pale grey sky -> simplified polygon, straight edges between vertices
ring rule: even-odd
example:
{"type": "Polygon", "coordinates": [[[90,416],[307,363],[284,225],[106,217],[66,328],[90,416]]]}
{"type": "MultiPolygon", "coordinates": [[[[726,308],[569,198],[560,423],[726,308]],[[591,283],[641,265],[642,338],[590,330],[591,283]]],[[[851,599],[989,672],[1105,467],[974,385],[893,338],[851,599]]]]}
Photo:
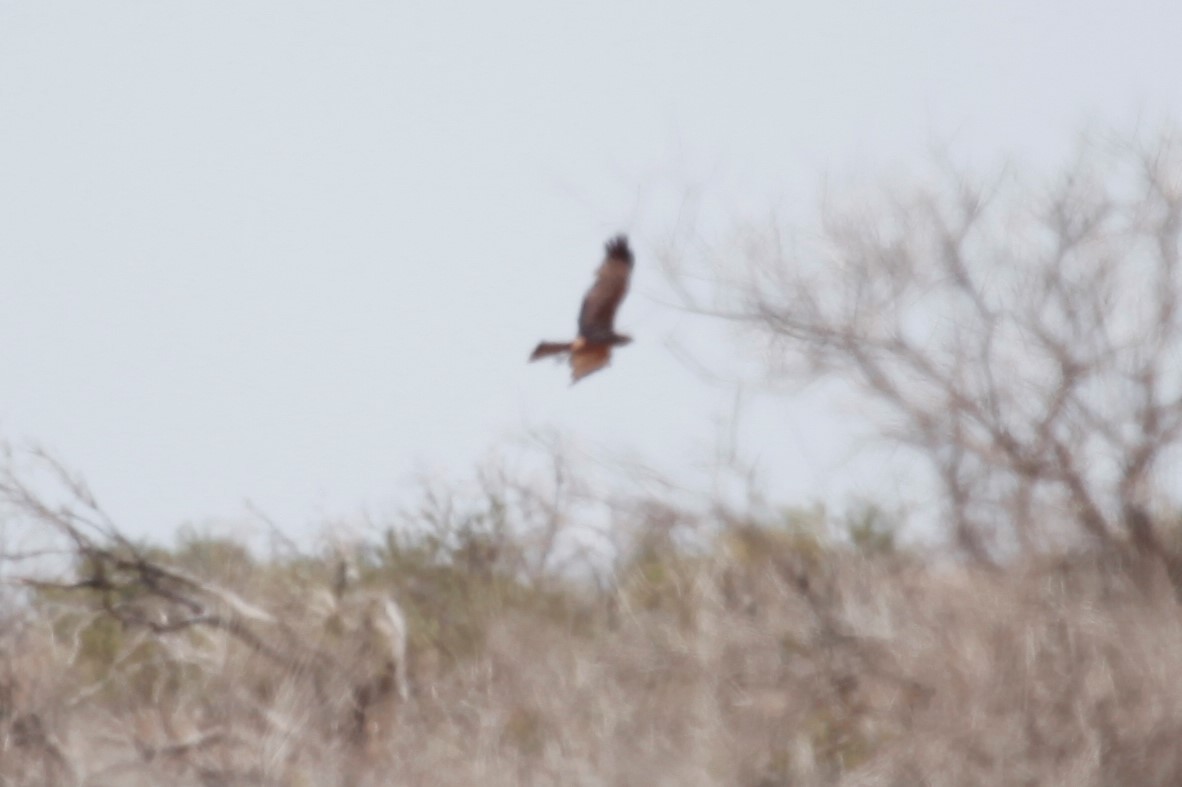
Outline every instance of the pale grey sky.
{"type": "MultiPolygon", "coordinates": [[[[417,469],[463,473],[505,438],[527,427],[557,428],[593,450],[631,452],[676,475],[705,455],[730,395],[701,382],[668,351],[667,340],[716,330],[667,308],[652,253],[687,185],[718,195],[719,220],[773,207],[807,225],[825,177],[908,170],[936,143],[986,167],[1007,156],[1038,164],[1056,161],[1084,126],[1153,124],[1182,111],[1182,5],[1170,2],[696,2],[496,3],[251,0],[61,2],[0,0],[0,437],[39,441],[88,478],[103,501],[130,529],[165,537],[182,521],[240,517],[248,497],[294,534],[326,519],[392,505],[404,480],[417,469]],[[631,231],[638,254],[634,289],[619,324],[638,339],[607,370],[571,389],[559,368],[523,363],[536,340],[567,335],[605,238],[618,229],[631,231]]],[[[857,490],[864,481],[843,472],[837,422],[813,396],[751,407],[742,432],[779,496],[790,500],[857,490]]]]}

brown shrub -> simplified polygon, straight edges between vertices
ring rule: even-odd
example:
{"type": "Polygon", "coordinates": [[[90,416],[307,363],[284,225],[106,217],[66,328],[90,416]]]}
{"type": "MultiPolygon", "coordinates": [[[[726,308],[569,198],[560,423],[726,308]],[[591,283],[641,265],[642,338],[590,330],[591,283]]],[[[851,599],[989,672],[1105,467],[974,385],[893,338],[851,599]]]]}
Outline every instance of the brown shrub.
{"type": "MultiPolygon", "coordinates": [[[[363,748],[350,739],[350,642],[329,632],[318,642],[337,673],[311,662],[283,667],[218,631],[146,635],[157,647],[149,656],[131,656],[137,633],[125,630],[106,674],[96,682],[60,624],[44,618],[58,606],[34,605],[24,626],[6,628],[0,641],[0,778],[6,784],[389,784],[722,784],[755,785],[1182,784],[1182,620],[1173,594],[1145,580],[1144,563],[1084,556],[1036,561],[999,571],[925,562],[913,554],[884,552],[871,557],[752,527],[729,530],[710,553],[650,553],[606,595],[570,592],[531,605],[508,593],[483,611],[482,639],[463,655],[445,659],[412,629],[422,612],[411,602],[413,698],[396,706],[363,748]]],[[[235,588],[260,608],[283,609],[276,581],[235,588]]]]}

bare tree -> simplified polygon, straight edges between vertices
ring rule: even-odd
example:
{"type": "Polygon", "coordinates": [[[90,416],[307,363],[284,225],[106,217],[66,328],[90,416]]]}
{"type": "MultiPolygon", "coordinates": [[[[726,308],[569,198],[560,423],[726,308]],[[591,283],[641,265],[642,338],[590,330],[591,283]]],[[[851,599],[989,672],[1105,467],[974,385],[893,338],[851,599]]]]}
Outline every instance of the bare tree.
{"type": "Polygon", "coordinates": [[[878,433],[917,450],[934,471],[954,540],[968,554],[987,561],[1016,546],[1029,552],[1080,534],[1103,547],[1129,542],[1145,553],[1164,554],[1163,531],[1153,522],[1152,507],[1166,491],[1157,472],[1182,435],[1182,323],[1179,236],[1182,231],[1182,137],[1168,133],[1151,145],[1092,144],[1046,186],[1032,187],[1009,174],[984,182],[943,166],[932,184],[892,191],[876,201],[826,206],[816,242],[790,243],[777,226],[744,230],[739,281],[707,306],[681,290],[691,305],[739,322],[766,340],[773,374],[807,382],[827,380],[851,386],[869,404],[878,433]]]}

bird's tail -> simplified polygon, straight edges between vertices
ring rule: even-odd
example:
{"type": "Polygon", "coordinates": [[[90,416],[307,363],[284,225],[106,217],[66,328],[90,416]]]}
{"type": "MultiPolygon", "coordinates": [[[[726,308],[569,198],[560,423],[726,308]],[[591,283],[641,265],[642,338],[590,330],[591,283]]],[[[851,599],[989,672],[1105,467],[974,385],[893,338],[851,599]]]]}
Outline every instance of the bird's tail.
{"type": "Polygon", "coordinates": [[[572,350],[572,343],[550,342],[543,341],[539,343],[532,353],[529,359],[531,362],[543,358],[568,352],[572,350]]]}

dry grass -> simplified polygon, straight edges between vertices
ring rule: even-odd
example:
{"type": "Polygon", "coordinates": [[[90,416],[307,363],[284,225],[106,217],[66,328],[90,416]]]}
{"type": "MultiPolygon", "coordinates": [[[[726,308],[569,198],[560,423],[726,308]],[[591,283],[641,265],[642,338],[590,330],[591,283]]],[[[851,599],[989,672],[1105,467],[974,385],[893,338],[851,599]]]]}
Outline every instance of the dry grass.
{"type": "Polygon", "coordinates": [[[282,667],[217,631],[191,630],[168,635],[117,626],[82,596],[45,593],[0,621],[0,785],[182,785],[489,784],[815,785],[1182,784],[1182,616],[1169,584],[1139,563],[1067,557],[987,572],[896,553],[866,555],[749,525],[728,529],[707,555],[652,551],[621,569],[616,590],[599,594],[524,585],[434,566],[411,577],[371,565],[367,584],[398,591],[411,622],[413,695],[406,703],[393,696],[367,718],[362,736],[353,725],[357,687],[374,678],[342,631],[315,615],[310,593],[330,569],[310,562],[294,567],[216,561],[205,567],[217,580],[282,618],[329,660],[282,667]]]}

